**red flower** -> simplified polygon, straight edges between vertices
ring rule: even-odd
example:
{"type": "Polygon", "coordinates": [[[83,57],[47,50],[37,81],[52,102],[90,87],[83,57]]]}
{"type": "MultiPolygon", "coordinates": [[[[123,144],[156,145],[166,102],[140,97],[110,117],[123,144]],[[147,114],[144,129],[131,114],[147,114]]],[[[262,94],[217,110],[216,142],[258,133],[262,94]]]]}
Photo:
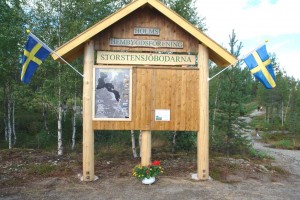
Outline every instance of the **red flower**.
{"type": "Polygon", "coordinates": [[[160,165],[160,161],[155,160],[154,162],[153,160],[153,166],[159,166],[160,165]]]}

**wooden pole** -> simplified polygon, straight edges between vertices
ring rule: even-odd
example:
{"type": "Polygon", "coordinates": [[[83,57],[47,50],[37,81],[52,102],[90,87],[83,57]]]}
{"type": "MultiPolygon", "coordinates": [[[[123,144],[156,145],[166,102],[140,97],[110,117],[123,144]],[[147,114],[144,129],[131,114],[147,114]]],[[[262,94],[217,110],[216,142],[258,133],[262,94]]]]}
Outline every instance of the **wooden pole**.
{"type": "Polygon", "coordinates": [[[83,92],[83,181],[92,181],[95,179],[94,172],[94,132],[92,126],[92,103],[93,77],[94,55],[94,41],[89,41],[85,43],[84,52],[84,69],[83,92]]]}
{"type": "Polygon", "coordinates": [[[144,166],[149,166],[147,165],[151,164],[151,131],[142,131],[142,136],[141,153],[141,165],[144,166]]]}
{"type": "Polygon", "coordinates": [[[208,51],[207,47],[203,46],[204,45],[199,44],[198,55],[199,80],[199,130],[197,136],[197,175],[199,180],[207,180],[209,177],[209,121],[209,90],[208,79],[209,75],[208,70],[208,51]]]}

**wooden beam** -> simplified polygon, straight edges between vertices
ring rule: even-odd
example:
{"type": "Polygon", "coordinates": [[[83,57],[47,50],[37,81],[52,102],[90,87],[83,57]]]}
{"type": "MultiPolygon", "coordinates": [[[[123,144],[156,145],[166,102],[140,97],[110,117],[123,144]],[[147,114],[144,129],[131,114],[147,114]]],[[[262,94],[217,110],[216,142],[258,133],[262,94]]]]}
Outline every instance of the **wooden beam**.
{"type": "Polygon", "coordinates": [[[142,136],[141,153],[141,165],[144,166],[149,166],[147,165],[151,164],[151,131],[142,131],[142,136]]]}
{"type": "Polygon", "coordinates": [[[198,56],[199,78],[199,129],[197,137],[197,174],[199,180],[207,180],[209,177],[209,121],[209,94],[208,75],[209,77],[208,68],[208,51],[207,47],[203,46],[204,45],[199,44],[198,56]]]}
{"type": "Polygon", "coordinates": [[[89,41],[85,43],[84,52],[84,69],[83,92],[83,181],[92,181],[95,179],[94,170],[94,132],[92,126],[92,99],[93,77],[94,55],[94,41],[89,41]]]}

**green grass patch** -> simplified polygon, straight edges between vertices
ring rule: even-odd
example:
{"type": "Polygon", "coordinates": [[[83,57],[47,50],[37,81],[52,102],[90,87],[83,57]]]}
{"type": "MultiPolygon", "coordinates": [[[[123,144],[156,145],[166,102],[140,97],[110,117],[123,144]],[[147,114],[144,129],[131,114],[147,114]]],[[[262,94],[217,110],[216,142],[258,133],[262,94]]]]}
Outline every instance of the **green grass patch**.
{"type": "Polygon", "coordinates": [[[279,141],[278,141],[272,144],[271,146],[276,148],[285,149],[294,149],[293,143],[294,142],[288,139],[284,139],[279,141]]]}
{"type": "Polygon", "coordinates": [[[28,173],[34,175],[47,176],[51,175],[58,170],[58,166],[56,165],[54,165],[50,163],[44,163],[46,164],[41,163],[43,164],[32,164],[28,165],[28,173]]]}
{"type": "Polygon", "coordinates": [[[249,151],[249,155],[252,159],[253,158],[261,160],[266,159],[271,159],[271,157],[267,155],[267,153],[263,151],[259,151],[253,148],[250,148],[249,151]]]}
{"type": "Polygon", "coordinates": [[[257,101],[252,101],[249,103],[245,104],[245,109],[246,113],[250,113],[254,110],[256,110],[258,106],[257,101]]]}
{"type": "Polygon", "coordinates": [[[278,133],[274,134],[264,133],[262,136],[263,142],[264,142],[270,145],[271,147],[276,148],[283,149],[296,150],[300,149],[300,135],[298,134],[294,134],[278,133]]]}

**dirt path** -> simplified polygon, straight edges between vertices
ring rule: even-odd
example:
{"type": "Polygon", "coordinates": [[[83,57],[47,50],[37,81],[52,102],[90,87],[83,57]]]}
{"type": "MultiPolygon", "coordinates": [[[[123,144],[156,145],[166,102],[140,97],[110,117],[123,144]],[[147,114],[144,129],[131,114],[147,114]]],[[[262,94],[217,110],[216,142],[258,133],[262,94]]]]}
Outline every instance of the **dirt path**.
{"type": "MultiPolygon", "coordinates": [[[[290,150],[278,149],[270,148],[265,144],[260,142],[254,138],[253,139],[253,134],[249,134],[250,133],[254,131],[252,130],[246,130],[246,131],[249,135],[251,138],[253,142],[253,147],[258,150],[266,152],[270,156],[274,157],[275,161],[274,164],[280,166],[291,173],[291,174],[296,176],[300,176],[300,151],[294,150],[290,150]]],[[[264,114],[263,112],[259,112],[255,110],[255,111],[251,113],[248,117],[244,117],[245,121],[249,124],[252,120],[252,117],[258,116],[264,114]]]]}
{"type": "MultiPolygon", "coordinates": [[[[251,173],[243,172],[245,174],[237,173],[231,177],[231,183],[223,183],[218,181],[212,180],[201,182],[192,180],[190,174],[181,177],[171,176],[164,176],[160,178],[152,186],[143,185],[133,177],[129,176],[119,177],[103,178],[100,173],[99,181],[91,182],[80,182],[77,176],[69,177],[60,177],[39,179],[21,187],[0,188],[0,199],[11,200],[23,199],[68,200],[79,200],[109,199],[113,200],[118,199],[138,200],[142,199],[181,200],[186,199],[191,200],[195,199],[212,200],[245,200],[251,199],[268,200],[296,200],[300,199],[300,155],[299,151],[293,151],[272,149],[267,147],[253,139],[254,144],[254,148],[264,151],[274,157],[274,165],[279,165],[292,173],[287,177],[278,177],[270,175],[270,173],[251,173]]],[[[252,117],[258,113],[253,113],[244,119],[249,123],[252,117]]],[[[250,134],[252,130],[244,130],[250,134]]]]}

